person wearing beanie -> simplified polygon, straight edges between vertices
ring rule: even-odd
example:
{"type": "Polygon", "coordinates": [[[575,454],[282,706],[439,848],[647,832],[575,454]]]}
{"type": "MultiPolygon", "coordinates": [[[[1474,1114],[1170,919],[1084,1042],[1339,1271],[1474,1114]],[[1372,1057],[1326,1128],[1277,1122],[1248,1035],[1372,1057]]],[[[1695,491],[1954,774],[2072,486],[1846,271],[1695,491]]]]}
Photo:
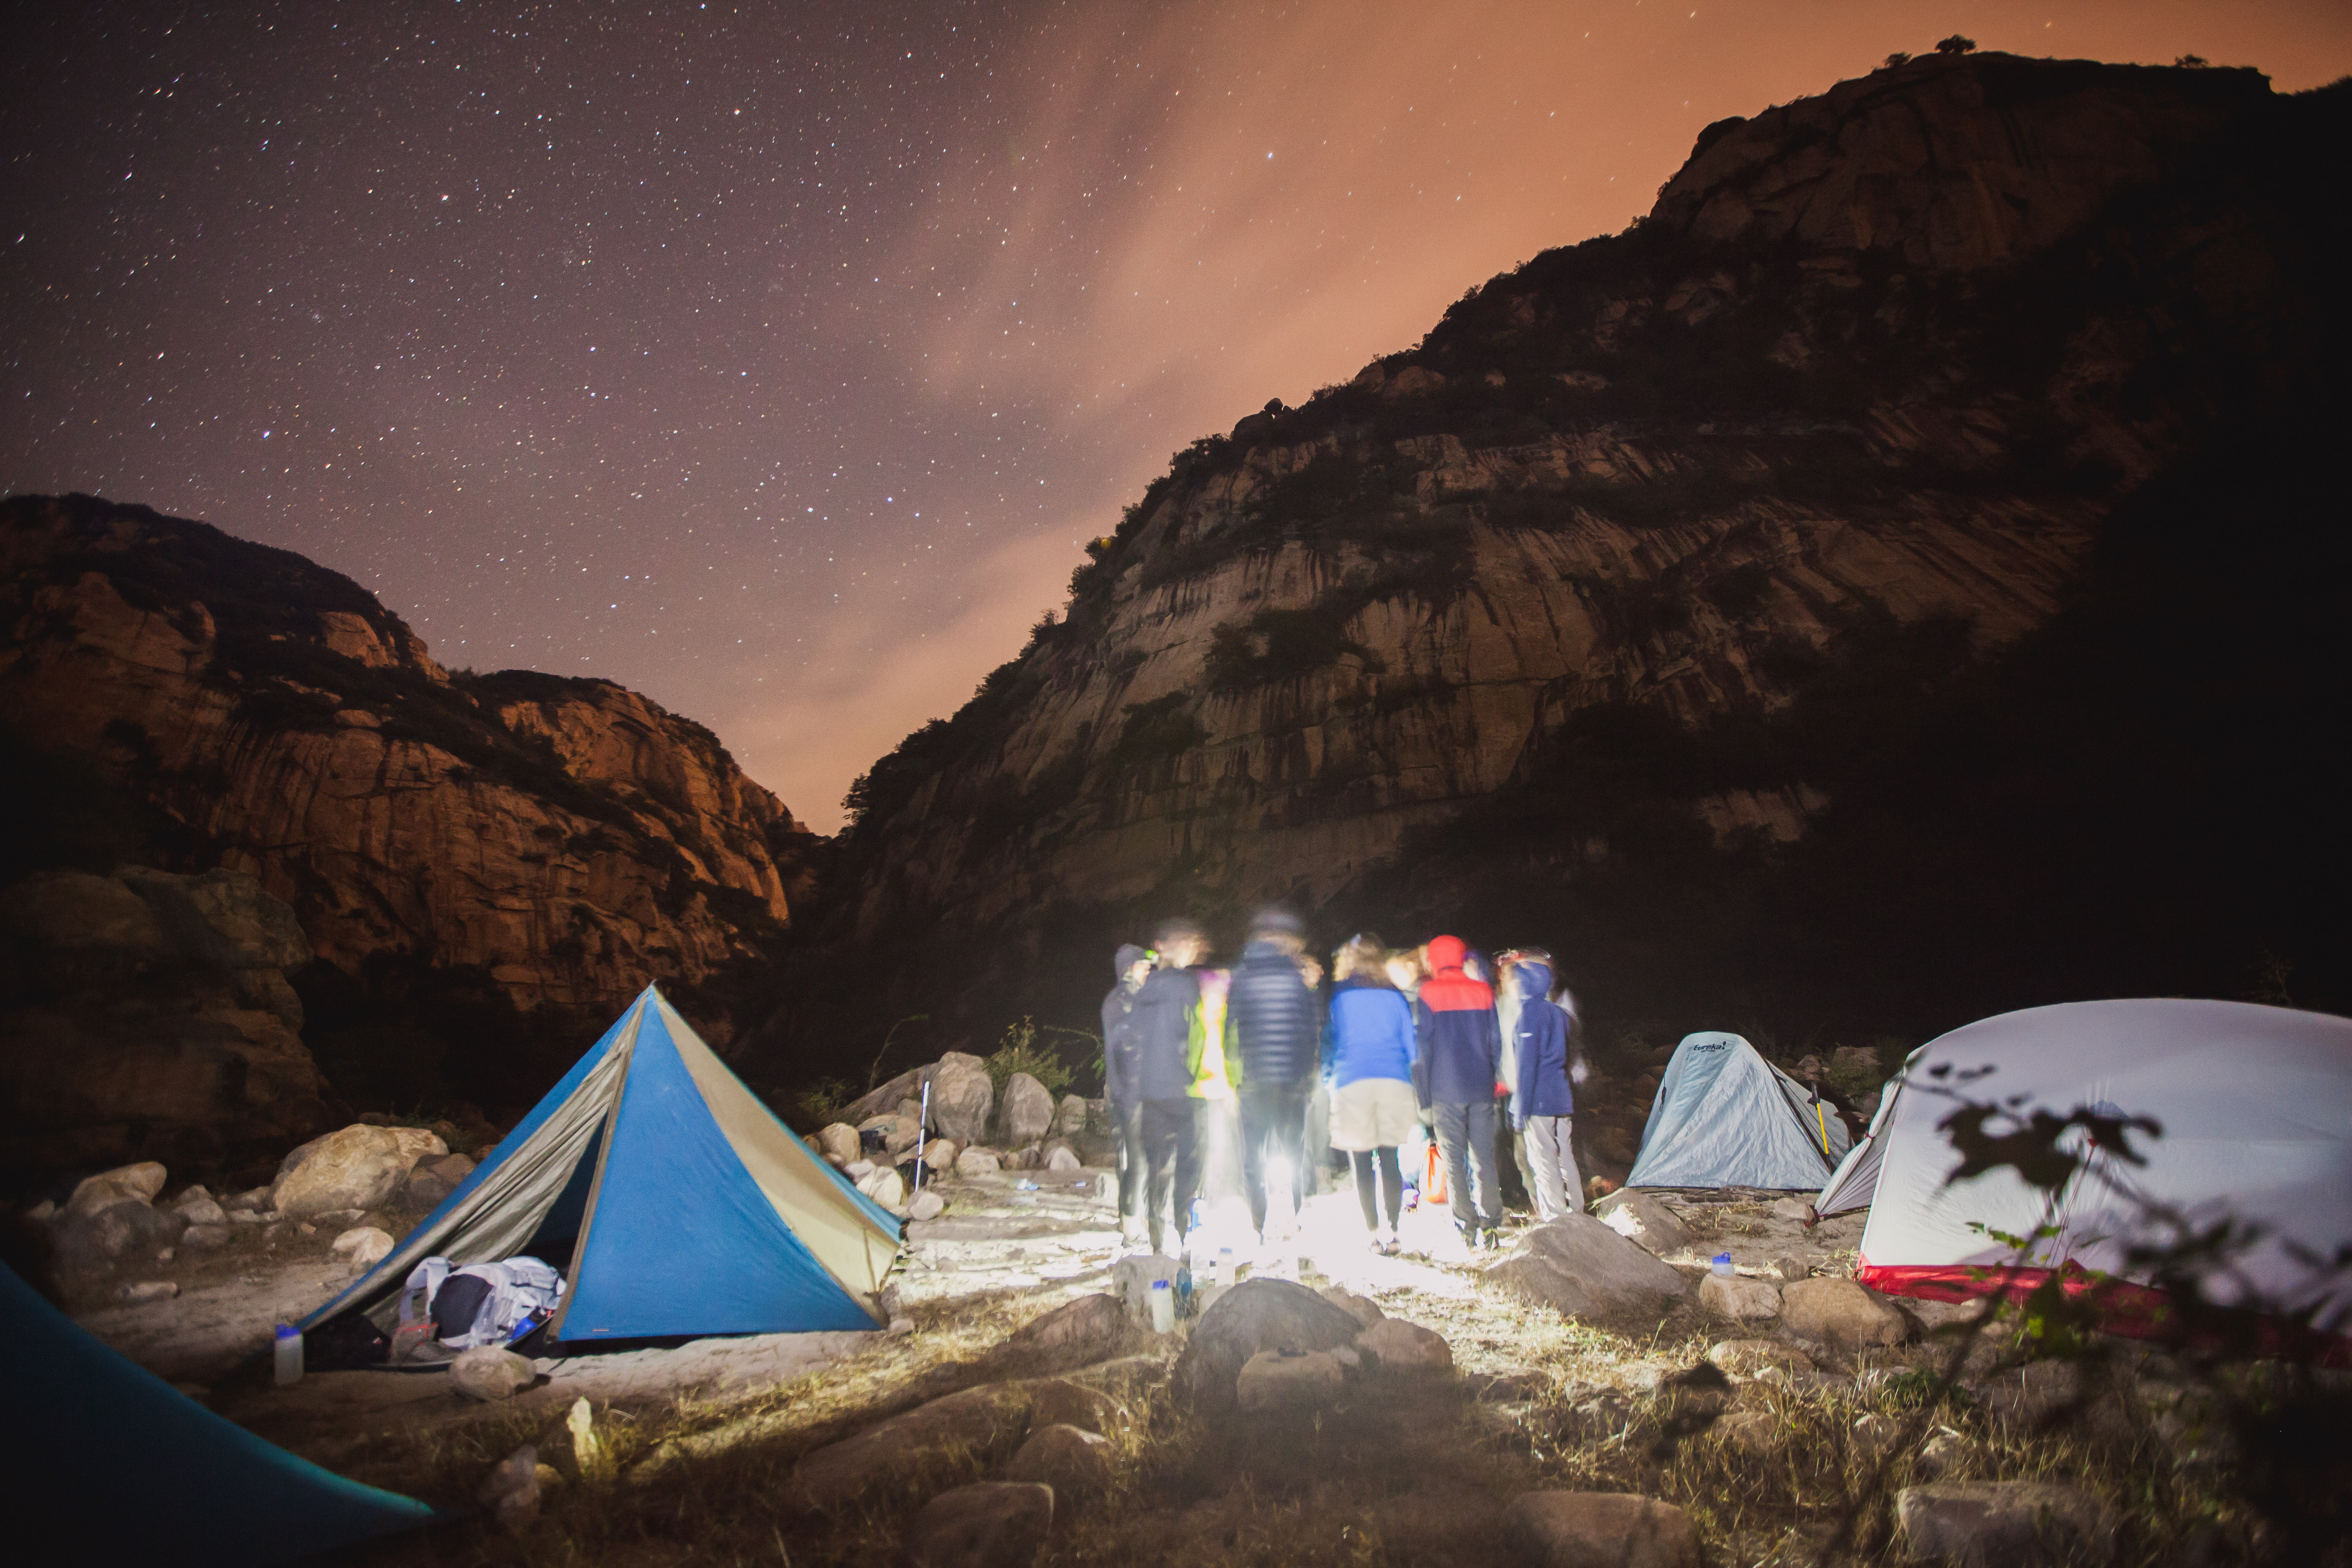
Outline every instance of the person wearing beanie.
{"type": "Polygon", "coordinates": [[[1136,999],[1154,965],[1148,949],[1129,942],[1118,948],[1114,961],[1115,984],[1102,1004],[1106,1102],[1118,1136],[1118,1209],[1122,1243],[1132,1244],[1141,1239],[1144,1169],[1135,1043],[1130,1025],[1136,999]]]}
{"type": "Polygon", "coordinates": [[[1230,980],[1225,1016],[1227,1068],[1237,1092],[1244,1180],[1253,1223],[1262,1245],[1268,1241],[1268,1169],[1279,1168],[1289,1192],[1286,1226],[1294,1224],[1307,1188],[1304,1152],[1304,1119],[1318,1065],[1320,1010],[1297,963],[1304,944],[1300,921],[1286,910],[1261,910],[1230,980]]]}
{"type": "Polygon", "coordinates": [[[1466,1247],[1494,1249],[1500,1242],[1501,1202],[1496,1153],[1498,1034],[1492,988],[1465,973],[1465,943],[1444,934],[1426,944],[1430,974],[1414,1002],[1417,1052],[1416,1088],[1421,1107],[1430,1114],[1444,1161],[1454,1220],[1466,1247]]]}

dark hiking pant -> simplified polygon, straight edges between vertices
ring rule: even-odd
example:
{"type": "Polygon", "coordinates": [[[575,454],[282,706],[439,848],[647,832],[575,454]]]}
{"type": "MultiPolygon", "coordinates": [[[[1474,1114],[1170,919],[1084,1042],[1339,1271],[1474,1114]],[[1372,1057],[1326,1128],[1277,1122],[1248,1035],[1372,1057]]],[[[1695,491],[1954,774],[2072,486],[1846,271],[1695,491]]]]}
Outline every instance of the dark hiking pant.
{"type": "Polygon", "coordinates": [[[1286,1162],[1293,1214],[1297,1214],[1307,1189],[1303,1147],[1306,1110],[1312,1084],[1259,1084],[1245,1081],[1239,1092],[1238,1106],[1244,1180],[1254,1229],[1264,1235],[1268,1209],[1266,1170],[1269,1163],[1286,1162]]]}
{"type": "Polygon", "coordinates": [[[1190,1226],[1190,1209],[1200,1175],[1195,1100],[1184,1099],[1144,1100],[1138,1110],[1139,1138],[1143,1152],[1146,1173],[1144,1206],[1152,1250],[1163,1253],[1171,1212],[1180,1248],[1190,1226]]]}
{"type": "Polygon", "coordinates": [[[1141,1103],[1110,1107],[1116,1121],[1118,1166],[1118,1215],[1123,1223],[1139,1218],[1142,1215],[1147,1163],[1141,1134],[1141,1103]]]}
{"type": "Polygon", "coordinates": [[[1501,1214],[1496,1142],[1498,1121],[1496,1102],[1490,1099],[1477,1104],[1439,1103],[1433,1107],[1434,1130],[1445,1167],[1453,1217],[1457,1228],[1466,1231],[1500,1226],[1501,1214]],[[1475,1180],[1475,1201],[1473,1205],[1472,1177],[1475,1180]]]}
{"type": "Polygon", "coordinates": [[[1367,1230],[1379,1230],[1381,1201],[1385,1197],[1386,1225],[1391,1233],[1396,1229],[1402,1214],[1403,1184],[1397,1148],[1386,1145],[1373,1150],[1353,1152],[1350,1155],[1358,1194],[1367,1230]]]}

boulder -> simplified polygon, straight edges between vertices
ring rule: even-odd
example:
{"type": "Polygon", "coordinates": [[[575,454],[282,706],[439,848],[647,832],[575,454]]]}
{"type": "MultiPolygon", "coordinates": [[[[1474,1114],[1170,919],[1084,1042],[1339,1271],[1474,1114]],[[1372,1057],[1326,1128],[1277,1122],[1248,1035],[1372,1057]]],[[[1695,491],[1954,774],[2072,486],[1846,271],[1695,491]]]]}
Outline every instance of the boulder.
{"type": "Polygon", "coordinates": [[[905,1195],[905,1182],[895,1168],[882,1167],[871,1171],[856,1182],[857,1189],[884,1207],[895,1210],[902,1205],[905,1195]]]}
{"type": "Polygon", "coordinates": [[[1029,1568],[1041,1552],[1055,1516],[1055,1492],[1050,1486],[1019,1481],[973,1483],[943,1491],[927,1502],[908,1531],[903,1558],[909,1568],[1029,1568]]]}
{"type": "Polygon", "coordinates": [[[125,1283],[118,1288],[115,1293],[117,1300],[126,1303],[138,1304],[175,1298],[179,1293],[180,1288],[174,1281],[147,1280],[125,1283]]]}
{"type": "Polygon", "coordinates": [[[233,1215],[240,1212],[270,1212],[274,1183],[242,1191],[221,1201],[223,1205],[233,1215]]]}
{"type": "Polygon", "coordinates": [[[1646,1193],[1625,1188],[1602,1199],[1593,1209],[1593,1215],[1655,1257],[1687,1249],[1694,1244],[1694,1234],[1662,1201],[1646,1193]]]}
{"type": "Polygon", "coordinates": [[[389,1202],[406,1179],[412,1162],[402,1142],[390,1130],[354,1123],[297,1150],[299,1157],[279,1176],[272,1192],[272,1207],[288,1217],[300,1219],[329,1211],[373,1208],[389,1202]]]}
{"type": "Polygon", "coordinates": [[[1200,1315],[1172,1375],[1177,1398],[1197,1412],[1213,1415],[1233,1407],[1236,1380],[1244,1365],[1258,1353],[1270,1350],[1326,1351],[1350,1343],[1360,1331],[1357,1319],[1302,1285],[1273,1279],[1251,1279],[1231,1289],[1200,1315]]]}
{"type": "Polygon", "coordinates": [[[411,1207],[429,1210],[446,1199],[476,1168],[476,1163],[467,1155],[451,1153],[437,1158],[421,1161],[411,1172],[404,1186],[404,1195],[411,1207]]]}
{"type": "Polygon", "coordinates": [[[1083,1169],[1083,1163],[1074,1149],[1066,1142],[1057,1141],[1046,1146],[1039,1168],[1055,1173],[1075,1173],[1083,1169]]]}
{"type": "Polygon", "coordinates": [[[194,1188],[194,1198],[185,1194],[170,1205],[170,1210],[186,1220],[190,1226],[224,1226],[228,1223],[226,1212],[201,1188],[194,1188]]]}
{"type": "Polygon", "coordinates": [[[1486,1280],[1532,1303],[1550,1307],[1566,1316],[1601,1320],[1640,1316],[1654,1321],[1682,1300],[1690,1288],[1682,1275],[1598,1219],[1583,1215],[1570,1215],[1530,1229],[1507,1258],[1486,1270],[1486,1280]]]}
{"type": "Polygon", "coordinates": [[[914,1194],[908,1203],[907,1212],[908,1218],[919,1221],[926,1221],[936,1218],[944,1211],[944,1202],[936,1191],[927,1187],[914,1194]]]}
{"type": "Polygon", "coordinates": [[[822,1510],[843,1507],[935,1463],[941,1454],[961,1449],[985,1460],[998,1457],[1026,1435],[1034,1394],[1024,1384],[983,1384],[934,1400],[851,1437],[808,1453],[793,1468],[790,1488],[802,1501],[822,1510]]]}
{"type": "Polygon", "coordinates": [[[1086,1098],[1073,1094],[1064,1096],[1058,1105],[1050,1131],[1050,1135],[1063,1138],[1076,1139],[1087,1130],[1090,1117],[1090,1103],[1086,1098]]]}
{"type": "Polygon", "coordinates": [[[1910,1324],[1902,1313],[1880,1296],[1848,1279],[1819,1279],[1791,1283],[1781,1291],[1781,1317],[1786,1330],[1801,1337],[1844,1348],[1900,1343],[1909,1335],[1910,1324]]]}
{"type": "Polygon", "coordinates": [[[2009,1481],[2005,1482],[1938,1482],[1903,1489],[1896,1497],[1897,1527],[1913,1561],[1945,1564],[1951,1568],[2021,1568],[2106,1561],[2114,1552],[2115,1518],[2105,1503],[2074,1487],[2047,1482],[2009,1481]]]}
{"type": "Polygon", "coordinates": [[[1634,1493],[1538,1491],[1520,1495],[1506,1509],[1506,1527],[1519,1542],[1524,1560],[1549,1568],[1697,1568],[1700,1559],[1693,1529],[1681,1509],[1634,1493]]]}
{"type": "Polygon", "coordinates": [[[383,1229],[369,1226],[362,1226],[344,1231],[337,1236],[331,1247],[331,1251],[345,1258],[358,1268],[371,1268],[389,1256],[394,1246],[394,1237],[383,1229]]]}
{"type": "Polygon", "coordinates": [[[979,1058],[951,1051],[942,1057],[931,1074],[931,1118],[940,1133],[966,1145],[984,1136],[993,1100],[993,1088],[985,1067],[979,1058]]]}
{"type": "Polygon", "coordinates": [[[950,1138],[932,1138],[923,1146],[922,1162],[927,1168],[935,1172],[945,1172],[954,1167],[962,1147],[950,1138]]]}
{"type": "Polygon", "coordinates": [[[1234,1405],[1245,1413],[1324,1409],[1337,1403],[1344,1389],[1347,1369],[1332,1353],[1319,1351],[1268,1350],[1252,1354],[1237,1373],[1234,1394],[1234,1405]]]}
{"type": "Polygon", "coordinates": [[[1025,1072],[1014,1072],[1005,1081],[998,1120],[1006,1144],[1018,1148],[1042,1141],[1051,1129],[1056,1109],[1055,1100],[1039,1080],[1025,1072]]]}
{"type": "Polygon", "coordinates": [[[1764,1457],[1776,1452],[1781,1445],[1782,1428],[1778,1416],[1764,1411],[1742,1411],[1724,1415],[1709,1429],[1716,1437],[1752,1456],[1764,1457]]]}
{"type": "Polygon", "coordinates": [[[1019,1330],[1005,1341],[999,1352],[1046,1355],[1074,1365],[1107,1357],[1123,1339],[1127,1322],[1118,1299],[1110,1293],[1095,1293],[1082,1296],[1051,1310],[1019,1330]]]}
{"type": "Polygon", "coordinates": [[[1775,1200],[1769,1206],[1769,1214],[1772,1218],[1807,1224],[1811,1224],[1816,1215],[1809,1200],[1799,1197],[1783,1197],[1775,1200]]]}
{"type": "Polygon", "coordinates": [[[122,1203],[150,1204],[162,1188],[167,1176],[164,1165],[152,1161],[118,1167],[85,1179],[75,1187],[63,1210],[68,1220],[83,1219],[122,1203]]]}
{"type": "Polygon", "coordinates": [[[1953,1431],[1940,1431],[1922,1446],[1915,1460],[1916,1472],[1925,1480],[1934,1480],[1949,1477],[1966,1468],[1974,1457],[1971,1446],[1967,1438],[1953,1431]]]}
{"type": "Polygon", "coordinates": [[[62,1222],[57,1234],[59,1262],[68,1269],[101,1268],[128,1257],[150,1255],[157,1249],[176,1245],[188,1224],[178,1213],[155,1209],[142,1201],[111,1205],[85,1218],[62,1222]]]}
{"type": "Polygon", "coordinates": [[[1108,1436],[1125,1429],[1130,1424],[1127,1408],[1105,1391],[1067,1378],[1031,1379],[1026,1385],[1031,1396],[1030,1427],[1033,1431],[1049,1425],[1069,1426],[1108,1436]]]}
{"type": "Polygon", "coordinates": [[[1717,1315],[1737,1321],[1766,1321],[1780,1315],[1780,1298],[1779,1289],[1765,1280],[1738,1275],[1723,1276],[1709,1272],[1701,1281],[1697,1298],[1702,1308],[1717,1315]]]}
{"type": "Polygon", "coordinates": [[[921,1084],[932,1068],[918,1068],[900,1073],[843,1109],[842,1123],[852,1127],[875,1115],[893,1110],[910,1098],[919,1100],[921,1084]]]}
{"type": "Polygon", "coordinates": [[[1752,1377],[1769,1366],[1792,1366],[1811,1371],[1814,1363],[1801,1350],[1774,1340],[1748,1339],[1717,1342],[1707,1352],[1707,1360],[1721,1370],[1735,1376],[1752,1377]]]}
{"type": "Polygon", "coordinates": [[[954,1167],[957,1175],[967,1179],[997,1174],[1003,1166],[996,1153],[985,1148],[967,1147],[956,1158],[954,1167]]]}
{"type": "Polygon", "coordinates": [[[1366,1298],[1337,1286],[1323,1288],[1318,1293],[1322,1298],[1348,1312],[1363,1327],[1368,1328],[1381,1321],[1384,1315],[1377,1304],[1366,1298]]]}
{"type": "Polygon", "coordinates": [[[481,1346],[461,1352],[448,1366],[452,1391],[462,1397],[486,1403],[504,1400],[532,1385],[538,1376],[534,1363],[518,1354],[494,1346],[481,1346]]]}
{"type": "Polygon", "coordinates": [[[1425,1373],[1451,1372],[1453,1365],[1451,1349],[1444,1338],[1428,1328],[1402,1320],[1384,1318],[1363,1330],[1355,1342],[1358,1348],[1377,1356],[1381,1369],[1386,1373],[1425,1373]]]}
{"type": "Polygon", "coordinates": [[[233,1232],[228,1225],[192,1225],[183,1233],[178,1245],[188,1249],[206,1250],[215,1249],[226,1245],[233,1232]]]}
{"type": "Polygon", "coordinates": [[[1112,1293],[1132,1321],[1139,1326],[1150,1327],[1150,1289],[1154,1280],[1167,1280],[1172,1288],[1181,1269],[1177,1259],[1156,1254],[1130,1254],[1116,1260],[1112,1267],[1112,1293]]]}
{"type": "Polygon", "coordinates": [[[1035,1429],[1007,1465],[1004,1474],[1008,1480],[1038,1483],[1051,1488],[1057,1501],[1076,1500],[1096,1495],[1106,1488],[1111,1476],[1114,1447],[1105,1437],[1074,1425],[1045,1425],[1035,1429]]]}
{"type": "Polygon", "coordinates": [[[1791,1254],[1777,1259],[1773,1265],[1773,1272],[1782,1283],[1792,1283],[1811,1278],[1811,1266],[1802,1257],[1791,1254]]]}
{"type": "Polygon", "coordinates": [[[437,1134],[427,1129],[404,1126],[389,1126],[383,1129],[392,1135],[399,1146],[402,1154],[411,1171],[421,1162],[446,1157],[450,1152],[445,1141],[437,1134]]]}
{"type": "Polygon", "coordinates": [[[845,1166],[860,1157],[860,1143],[856,1129],[845,1123],[835,1122],[821,1129],[815,1136],[825,1158],[837,1166],[845,1166]]]}

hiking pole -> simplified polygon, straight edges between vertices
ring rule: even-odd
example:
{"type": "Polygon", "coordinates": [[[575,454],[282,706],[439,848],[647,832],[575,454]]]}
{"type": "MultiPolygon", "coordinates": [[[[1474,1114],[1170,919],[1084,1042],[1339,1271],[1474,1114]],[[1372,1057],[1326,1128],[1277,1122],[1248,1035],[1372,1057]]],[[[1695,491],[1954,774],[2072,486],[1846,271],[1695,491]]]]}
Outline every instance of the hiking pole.
{"type": "Polygon", "coordinates": [[[912,1190],[919,1191],[924,1169],[923,1156],[925,1141],[924,1131],[928,1123],[928,1109],[931,1085],[928,1081],[922,1085],[917,1149],[917,1168],[912,1190]]]}
{"type": "Polygon", "coordinates": [[[1825,1111],[1822,1101],[1817,1094],[1816,1102],[1817,1117],[1824,1158],[1828,1157],[1829,1146],[1826,1135],[1825,1111]]]}

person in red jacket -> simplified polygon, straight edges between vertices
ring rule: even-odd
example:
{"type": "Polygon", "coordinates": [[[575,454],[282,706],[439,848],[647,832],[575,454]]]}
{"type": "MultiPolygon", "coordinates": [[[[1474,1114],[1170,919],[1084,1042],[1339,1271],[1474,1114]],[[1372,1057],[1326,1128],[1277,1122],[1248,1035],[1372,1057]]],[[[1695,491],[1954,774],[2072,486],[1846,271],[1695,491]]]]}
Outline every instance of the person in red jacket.
{"type": "Polygon", "coordinates": [[[1414,1003],[1417,1050],[1415,1084],[1422,1108],[1430,1113],[1443,1157],[1454,1222],[1466,1247],[1494,1248],[1500,1243],[1501,1201],[1495,1150],[1497,1128],[1496,1090],[1499,1040],[1492,988],[1464,973],[1465,943],[1446,935],[1433,939],[1426,948],[1432,976],[1423,984],[1414,1003]]]}

